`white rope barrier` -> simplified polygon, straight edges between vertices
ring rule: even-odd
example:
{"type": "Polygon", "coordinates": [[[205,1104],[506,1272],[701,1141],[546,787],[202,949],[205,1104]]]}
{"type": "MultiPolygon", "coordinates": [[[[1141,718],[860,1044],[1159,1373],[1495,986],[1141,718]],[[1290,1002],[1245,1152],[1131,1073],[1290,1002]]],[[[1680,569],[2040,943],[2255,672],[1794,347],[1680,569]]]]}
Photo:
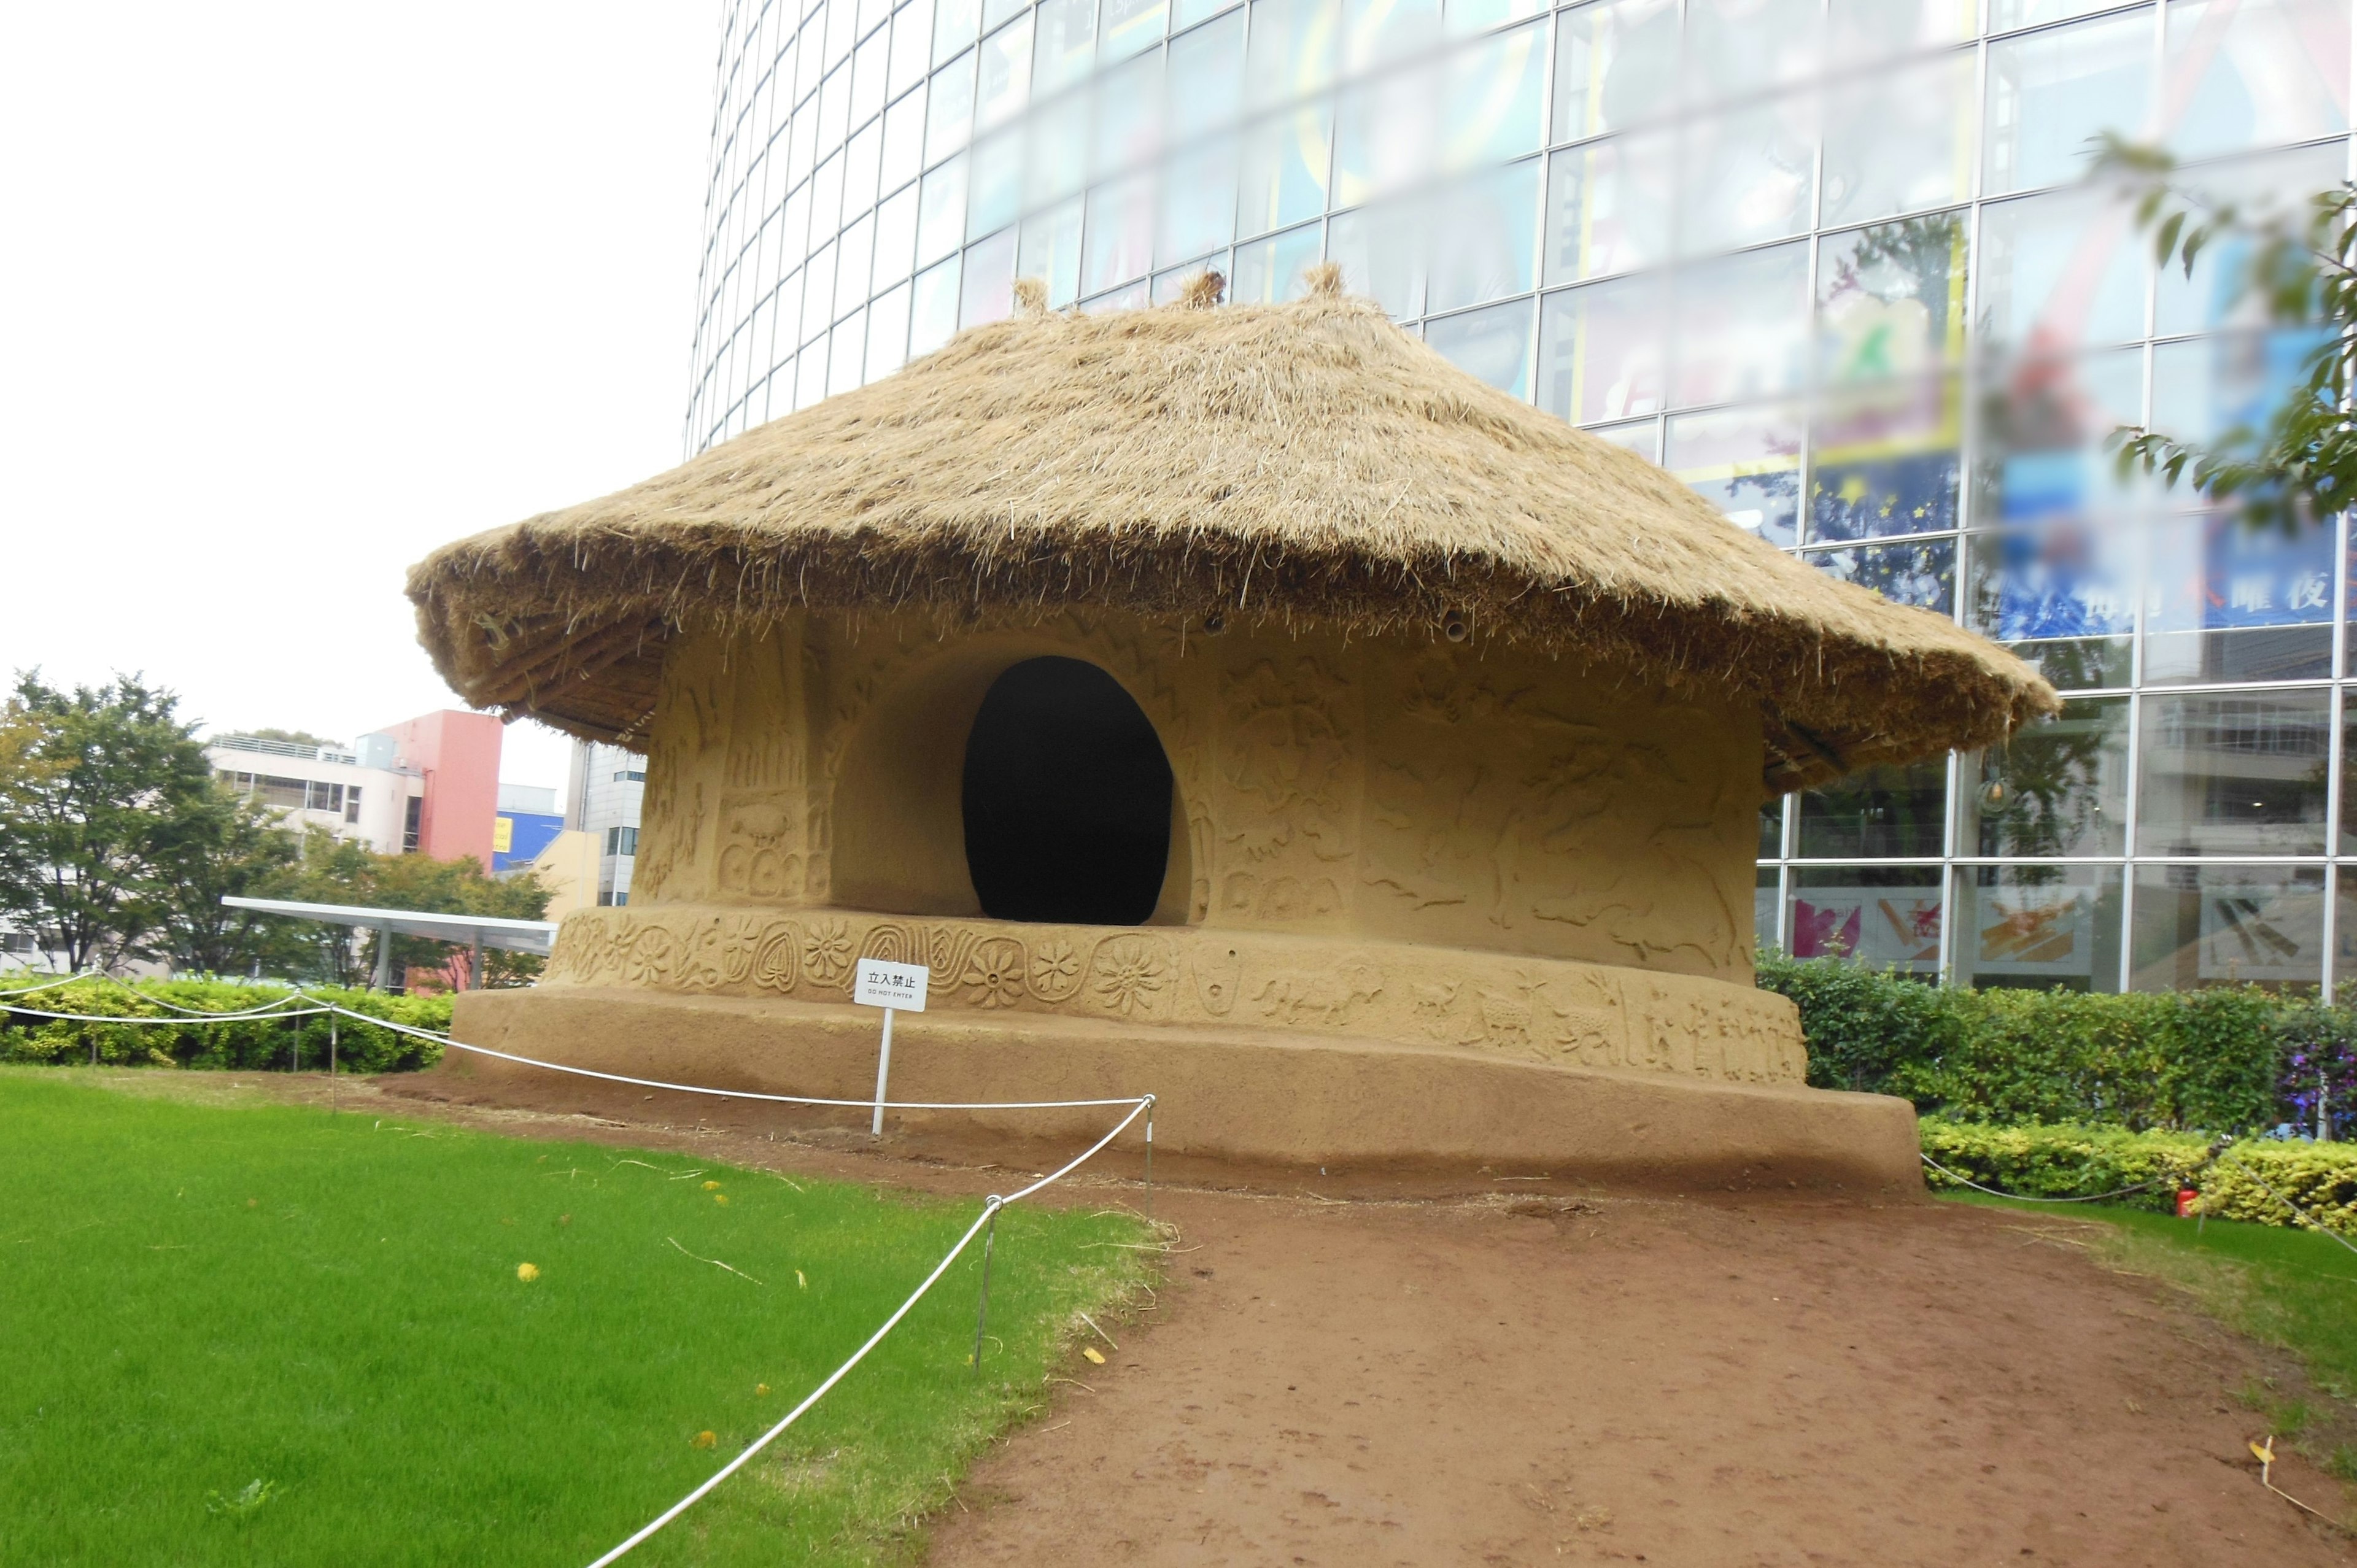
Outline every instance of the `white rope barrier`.
{"type": "Polygon", "coordinates": [[[2082,1203],[2101,1201],[2145,1190],[2158,1185],[2162,1178],[2155,1178],[2105,1194],[2068,1197],[2035,1197],[2006,1192],[1979,1184],[1948,1168],[1919,1152],[1919,1158],[1928,1166],[1961,1185],[1989,1195],[2011,1200],[2041,1203],[2082,1203]]]}
{"type": "MultiPolygon", "coordinates": [[[[296,989],[280,1004],[231,1015],[184,1009],[179,1016],[116,1016],[75,1015],[0,1006],[0,1012],[57,1020],[104,1024],[197,1024],[319,1015],[339,1016],[471,1053],[557,1072],[639,1087],[739,1100],[827,1107],[913,1110],[1028,1110],[1129,1107],[1126,1114],[1086,1150],[1059,1168],[1008,1196],[990,1195],[977,1217],[926,1277],[874,1333],[784,1417],[685,1496],[592,1563],[589,1568],[608,1568],[682,1515],[801,1419],[878,1346],[940,1280],[1001,1209],[1029,1197],[1067,1176],[1103,1151],[1141,1116],[1146,1117],[1149,1184],[1153,1095],[1111,1099],[1010,1102],[948,1102],[856,1101],[783,1095],[651,1080],[551,1062],[458,1041],[446,1035],[365,1014],[296,989]]],[[[161,1001],[116,981],[115,984],[147,1001],[161,1001]]]]}

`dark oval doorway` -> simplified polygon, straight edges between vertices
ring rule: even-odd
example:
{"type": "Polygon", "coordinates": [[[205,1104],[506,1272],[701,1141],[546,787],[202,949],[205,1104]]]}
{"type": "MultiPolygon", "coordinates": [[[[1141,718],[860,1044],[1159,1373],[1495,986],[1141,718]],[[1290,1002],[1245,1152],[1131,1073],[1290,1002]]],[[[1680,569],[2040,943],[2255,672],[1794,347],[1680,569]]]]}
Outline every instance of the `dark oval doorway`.
{"type": "Polygon", "coordinates": [[[967,740],[963,776],[963,815],[967,865],[984,913],[995,918],[1107,925],[1140,925],[1151,916],[1158,900],[1168,863],[1173,779],[1154,726],[1128,694],[1106,671],[1080,660],[1044,656],[1014,665],[996,679],[981,703],[967,740]]]}

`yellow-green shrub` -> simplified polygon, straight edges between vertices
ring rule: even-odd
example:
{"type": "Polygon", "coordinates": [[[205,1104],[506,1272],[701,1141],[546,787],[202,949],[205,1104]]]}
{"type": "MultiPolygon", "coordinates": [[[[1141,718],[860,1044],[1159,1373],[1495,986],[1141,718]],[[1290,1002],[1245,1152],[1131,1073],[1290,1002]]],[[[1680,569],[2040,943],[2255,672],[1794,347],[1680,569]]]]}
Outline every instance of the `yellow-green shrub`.
{"type": "Polygon", "coordinates": [[[2252,1141],[2235,1144],[2204,1172],[2200,1180],[2201,1211],[2213,1216],[2277,1225],[2296,1225],[2357,1237],[2357,1144],[2252,1141]],[[2266,1188],[2308,1211],[2309,1219],[2296,1215],[2266,1188]]]}

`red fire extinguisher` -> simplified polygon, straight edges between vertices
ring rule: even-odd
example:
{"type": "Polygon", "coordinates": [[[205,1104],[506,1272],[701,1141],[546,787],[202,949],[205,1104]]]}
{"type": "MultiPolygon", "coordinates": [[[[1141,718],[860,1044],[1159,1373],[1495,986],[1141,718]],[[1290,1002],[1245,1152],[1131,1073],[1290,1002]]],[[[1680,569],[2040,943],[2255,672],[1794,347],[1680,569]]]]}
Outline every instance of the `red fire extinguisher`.
{"type": "Polygon", "coordinates": [[[2200,1195],[2196,1189],[2188,1187],[2179,1188],[2177,1194],[2176,1212],[2178,1219],[2195,1217],[2195,1209],[2200,1195]]]}

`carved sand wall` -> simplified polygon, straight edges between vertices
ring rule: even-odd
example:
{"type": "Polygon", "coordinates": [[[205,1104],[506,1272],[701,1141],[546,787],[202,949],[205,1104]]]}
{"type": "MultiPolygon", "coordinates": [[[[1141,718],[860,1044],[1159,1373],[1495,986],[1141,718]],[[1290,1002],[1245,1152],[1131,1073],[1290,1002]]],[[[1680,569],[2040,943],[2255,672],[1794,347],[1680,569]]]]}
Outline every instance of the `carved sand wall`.
{"type": "MultiPolygon", "coordinates": [[[[1453,1008],[1488,1008],[1499,1021],[1483,1037],[1511,1037],[1507,982],[1458,976],[1471,952],[1575,961],[1749,983],[1760,730],[1757,713],[1576,662],[1552,660],[1487,643],[1361,639],[1262,628],[1207,636],[1198,625],[1070,614],[1035,626],[943,628],[916,616],[795,618],[756,638],[683,637],[674,642],[650,742],[649,784],[630,916],[690,904],[774,911],[852,910],[968,920],[981,914],[964,866],[957,786],[965,732],[992,679],[1019,660],[1050,653],[1092,660],[1121,682],[1157,728],[1177,788],[1171,874],[1149,931],[1314,936],[1432,948],[1430,985],[1460,989],[1453,1008]]],[[[1324,972],[1300,981],[1285,1022],[1377,1011],[1349,1002],[1348,983],[1324,972]]],[[[1559,985],[1549,1005],[1587,1006],[1559,985]]]]}
{"type": "Polygon", "coordinates": [[[1348,940],[1149,926],[1131,929],[916,918],[824,909],[788,915],[723,906],[582,910],[564,922],[545,984],[640,987],[672,993],[843,1002],[858,957],[921,961],[932,969],[929,1011],[1049,1014],[1144,1026],[1270,1029],[1489,1051],[1524,1061],[1673,1072],[1721,1082],[1800,1083],[1806,1069],[1795,1013],[1786,999],[1721,981],[1571,961],[1348,940]]]}

